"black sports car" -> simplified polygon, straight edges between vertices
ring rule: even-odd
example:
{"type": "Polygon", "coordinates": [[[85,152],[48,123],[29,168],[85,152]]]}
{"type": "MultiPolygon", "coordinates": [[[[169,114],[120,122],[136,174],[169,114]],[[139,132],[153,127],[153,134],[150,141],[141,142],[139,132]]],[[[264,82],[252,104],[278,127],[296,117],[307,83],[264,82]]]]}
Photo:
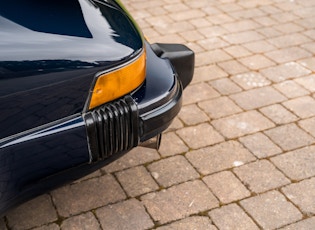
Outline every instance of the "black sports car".
{"type": "Polygon", "coordinates": [[[177,44],[149,44],[131,17],[118,0],[16,0],[16,1],[0,1],[0,112],[0,211],[2,215],[10,208],[28,199],[83,176],[107,164],[136,146],[149,143],[158,147],[161,133],[168,127],[180,110],[183,88],[192,80],[194,65],[194,53],[185,46],[177,44]]]}

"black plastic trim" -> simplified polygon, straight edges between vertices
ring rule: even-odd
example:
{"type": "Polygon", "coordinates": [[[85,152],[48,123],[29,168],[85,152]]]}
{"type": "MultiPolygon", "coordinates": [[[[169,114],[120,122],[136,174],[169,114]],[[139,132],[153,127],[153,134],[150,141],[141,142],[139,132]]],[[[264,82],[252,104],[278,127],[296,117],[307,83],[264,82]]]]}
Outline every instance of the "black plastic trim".
{"type": "Polygon", "coordinates": [[[156,43],[151,45],[151,47],[154,52],[158,57],[169,60],[174,68],[184,88],[190,83],[193,77],[194,71],[194,65],[195,59],[194,52],[184,45],[180,44],[172,44],[156,43]]]}
{"type": "Polygon", "coordinates": [[[139,141],[138,138],[139,134],[138,111],[137,107],[133,99],[129,95],[123,98],[101,106],[83,115],[86,125],[91,158],[91,162],[103,160],[118,152],[127,151],[138,145],[139,141]]]}

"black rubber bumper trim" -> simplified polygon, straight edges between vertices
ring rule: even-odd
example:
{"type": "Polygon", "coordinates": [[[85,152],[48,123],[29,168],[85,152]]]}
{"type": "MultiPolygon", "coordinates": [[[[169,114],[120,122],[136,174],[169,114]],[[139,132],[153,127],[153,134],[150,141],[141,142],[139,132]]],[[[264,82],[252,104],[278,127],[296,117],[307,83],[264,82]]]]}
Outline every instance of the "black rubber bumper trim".
{"type": "Polygon", "coordinates": [[[91,162],[103,160],[118,152],[127,151],[138,145],[139,141],[139,118],[137,106],[131,96],[126,96],[123,98],[101,106],[83,115],[86,125],[89,146],[91,157],[91,162]]]}

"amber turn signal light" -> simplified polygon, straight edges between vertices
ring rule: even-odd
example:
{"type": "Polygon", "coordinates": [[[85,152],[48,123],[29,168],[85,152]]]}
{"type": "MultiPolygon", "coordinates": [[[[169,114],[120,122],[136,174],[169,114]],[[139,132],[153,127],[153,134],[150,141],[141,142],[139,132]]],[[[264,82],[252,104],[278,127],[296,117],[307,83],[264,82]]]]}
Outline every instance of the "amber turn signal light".
{"type": "Polygon", "coordinates": [[[118,68],[110,72],[102,74],[97,78],[95,85],[92,92],[91,99],[89,105],[89,109],[92,109],[100,105],[118,98],[132,91],[141,85],[145,79],[146,73],[146,53],[144,49],[140,55],[128,64],[118,68]]]}

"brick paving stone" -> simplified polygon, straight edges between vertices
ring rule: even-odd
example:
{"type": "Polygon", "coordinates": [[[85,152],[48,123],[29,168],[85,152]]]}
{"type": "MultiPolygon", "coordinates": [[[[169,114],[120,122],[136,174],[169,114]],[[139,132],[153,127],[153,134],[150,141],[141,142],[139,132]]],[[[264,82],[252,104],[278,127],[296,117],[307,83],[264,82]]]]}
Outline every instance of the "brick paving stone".
{"type": "Polygon", "coordinates": [[[49,195],[45,194],[40,196],[21,205],[8,213],[7,213],[6,217],[8,221],[8,225],[10,229],[15,230],[24,229],[28,229],[40,226],[44,224],[56,221],[58,217],[53,205],[51,199],[49,195]]]}
{"type": "Polygon", "coordinates": [[[262,160],[248,164],[242,166],[234,169],[233,170],[240,179],[244,183],[248,186],[250,190],[256,193],[261,193],[273,189],[277,188],[290,183],[290,180],[288,179],[267,160],[262,160]]]}
{"type": "Polygon", "coordinates": [[[187,181],[199,178],[199,175],[189,162],[183,156],[179,155],[180,156],[176,156],[164,159],[161,160],[153,163],[147,166],[152,175],[159,184],[164,187],[169,187],[175,184],[178,184],[187,181]]]}
{"type": "Polygon", "coordinates": [[[242,9],[243,8],[236,3],[228,3],[228,2],[223,4],[219,4],[216,6],[224,12],[230,12],[237,11],[242,9]]]}
{"type": "Polygon", "coordinates": [[[294,10],[294,14],[300,17],[304,18],[313,17],[314,15],[313,13],[315,9],[315,7],[313,7],[310,5],[309,7],[305,8],[298,8],[294,10]]]}
{"type": "Polygon", "coordinates": [[[219,173],[204,177],[203,180],[214,194],[220,201],[221,203],[226,204],[243,199],[251,195],[249,191],[246,188],[236,177],[232,172],[228,171],[224,171],[219,173]]]}
{"type": "Polygon", "coordinates": [[[135,199],[131,199],[126,201],[111,205],[100,208],[95,211],[96,215],[100,222],[103,230],[121,229],[128,230],[142,230],[152,228],[154,224],[145,209],[143,205],[139,201],[135,199]]]}
{"type": "Polygon", "coordinates": [[[205,83],[201,83],[197,84],[189,85],[185,90],[183,96],[184,94],[184,98],[183,105],[185,105],[195,103],[201,101],[206,100],[217,97],[219,96],[218,92],[217,92],[209,85],[205,83]]]}
{"type": "MultiPolygon", "coordinates": [[[[234,17],[241,19],[246,19],[253,18],[266,15],[266,13],[255,7],[257,3],[256,1],[246,1],[245,4],[247,4],[249,3],[254,5],[250,6],[251,9],[247,9],[231,13],[230,14],[234,17]]],[[[242,1],[237,4],[243,5],[242,6],[247,8],[249,6],[244,6],[242,1]]]]}
{"type": "MultiPolygon", "coordinates": [[[[163,34],[168,34],[172,35],[173,34],[182,32],[195,29],[193,28],[195,27],[188,22],[183,21],[181,22],[173,22],[167,25],[166,24],[166,28],[164,24],[162,27],[156,26],[154,26],[155,29],[159,31],[163,31],[163,34]]],[[[152,19],[155,20],[157,19],[152,19]]],[[[161,18],[160,16],[159,18],[161,18]]],[[[169,41],[171,41],[170,39],[169,41]]]]}
{"type": "Polygon", "coordinates": [[[165,9],[160,6],[159,7],[149,8],[145,10],[148,12],[153,16],[161,15],[165,15],[167,12],[165,9]]]}
{"type": "Polygon", "coordinates": [[[261,112],[275,123],[279,125],[280,124],[284,124],[296,121],[298,120],[297,116],[296,116],[281,105],[279,104],[274,104],[260,109],[260,113],[261,112]]]}
{"type": "Polygon", "coordinates": [[[56,206],[58,212],[61,216],[66,217],[73,215],[96,208],[125,199],[126,197],[123,191],[119,185],[111,175],[106,175],[101,177],[88,180],[83,182],[65,186],[55,190],[52,192],[53,200],[56,206]]]}
{"type": "Polygon", "coordinates": [[[232,44],[239,44],[246,43],[263,39],[263,36],[258,33],[255,31],[246,31],[244,32],[233,33],[226,35],[222,36],[223,38],[223,39],[232,44]]]}
{"type": "Polygon", "coordinates": [[[293,22],[300,18],[299,17],[295,15],[290,12],[282,12],[280,13],[271,15],[271,17],[280,23],[291,22],[291,21],[293,22]]]}
{"type": "Polygon", "coordinates": [[[201,82],[206,81],[223,78],[228,76],[229,75],[216,65],[209,65],[211,66],[207,66],[199,67],[195,68],[194,76],[192,82],[193,83],[201,82]]]}
{"type": "Polygon", "coordinates": [[[224,206],[217,209],[211,210],[208,214],[211,218],[217,227],[221,230],[227,230],[231,229],[236,230],[254,230],[259,229],[257,226],[249,216],[236,204],[229,204],[231,205],[224,206]]]}
{"type": "Polygon", "coordinates": [[[241,58],[239,60],[240,62],[247,67],[252,70],[258,70],[272,66],[276,65],[275,64],[274,62],[264,56],[260,54],[257,54],[252,56],[241,58]]]}
{"type": "Polygon", "coordinates": [[[165,133],[175,131],[184,127],[183,123],[181,121],[178,117],[175,117],[170,125],[165,131],[165,133]]]}
{"type": "Polygon", "coordinates": [[[264,5],[259,7],[259,9],[260,9],[266,13],[270,14],[274,14],[276,13],[283,12],[280,9],[275,6],[269,4],[273,3],[271,2],[268,3],[268,2],[264,5]]]}
{"type": "Polygon", "coordinates": [[[205,175],[217,172],[238,166],[255,160],[256,158],[246,149],[239,143],[235,141],[228,141],[211,147],[203,148],[199,150],[192,151],[187,153],[186,157],[201,174],[205,175]]]}
{"type": "Polygon", "coordinates": [[[206,17],[212,24],[216,25],[220,25],[226,23],[235,21],[233,20],[235,19],[230,16],[226,14],[222,13],[222,14],[211,15],[207,17],[206,17]]]}
{"type": "Polygon", "coordinates": [[[215,50],[220,48],[227,47],[229,44],[220,38],[218,37],[211,37],[213,38],[200,39],[198,42],[197,40],[197,44],[204,48],[206,50],[215,50]]]}
{"type": "MultiPolygon", "coordinates": [[[[217,25],[213,25],[213,26],[206,27],[204,28],[200,28],[198,31],[206,37],[210,38],[213,37],[220,36],[228,33],[228,31],[223,28],[222,27],[217,25]]],[[[208,19],[207,21],[209,21],[208,19]]]]}
{"type": "Polygon", "coordinates": [[[144,166],[140,166],[132,168],[123,171],[117,172],[116,175],[117,178],[123,188],[130,197],[134,197],[142,195],[146,193],[154,191],[158,189],[159,187],[150,175],[150,173],[146,170],[144,166]]]}
{"type": "Polygon", "coordinates": [[[315,118],[313,117],[311,118],[299,121],[298,123],[300,127],[309,133],[314,137],[315,137],[315,118]]]}
{"type": "Polygon", "coordinates": [[[224,139],[218,132],[214,130],[212,126],[207,123],[202,123],[202,124],[195,126],[186,127],[175,132],[179,135],[190,148],[196,149],[207,146],[211,145],[224,141],[224,139]]]}
{"type": "Polygon", "coordinates": [[[291,11],[297,8],[297,7],[301,7],[295,2],[280,2],[275,5],[280,9],[284,11],[291,11]]]}
{"type": "Polygon", "coordinates": [[[257,88],[242,92],[235,94],[230,96],[234,101],[244,109],[246,110],[250,110],[255,109],[269,105],[285,101],[288,99],[273,88],[269,86],[268,86],[266,87],[257,88]]]}
{"type": "Polygon", "coordinates": [[[287,176],[293,180],[300,180],[314,176],[315,176],[315,164],[314,166],[315,158],[315,146],[307,146],[307,147],[286,153],[275,157],[271,158],[271,160],[276,166],[278,168],[287,176]]]}
{"type": "Polygon", "coordinates": [[[156,150],[142,147],[137,147],[132,150],[120,158],[108,165],[103,168],[105,171],[109,173],[122,170],[128,168],[151,162],[160,158],[159,154],[156,150]]]}
{"type": "Polygon", "coordinates": [[[193,25],[194,25],[194,27],[198,29],[201,28],[207,28],[213,25],[205,18],[199,18],[195,19],[192,19],[188,21],[193,25]]]}
{"type": "Polygon", "coordinates": [[[310,42],[311,40],[307,37],[306,36],[299,33],[294,33],[296,34],[288,34],[274,38],[268,39],[267,41],[278,48],[283,48],[287,47],[296,46],[310,42]]]}
{"type": "Polygon", "coordinates": [[[309,96],[305,96],[303,97],[302,97],[290,100],[283,103],[284,106],[301,118],[307,118],[311,117],[315,115],[315,99],[309,96]]]}
{"type": "Polygon", "coordinates": [[[136,9],[145,9],[155,7],[161,6],[164,4],[159,1],[153,0],[148,2],[147,1],[143,2],[144,1],[139,2],[135,2],[133,3],[133,7],[136,9]]]}
{"type": "Polygon", "coordinates": [[[270,139],[263,134],[264,133],[259,132],[254,134],[239,138],[240,142],[244,144],[246,148],[250,150],[256,157],[261,158],[266,158],[275,155],[280,154],[282,151],[278,146],[273,143],[270,139]]]}
{"type": "Polygon", "coordinates": [[[185,11],[173,12],[170,15],[170,17],[175,21],[184,21],[197,18],[201,18],[206,15],[205,14],[203,11],[195,9],[189,9],[185,11]]]}
{"type": "Polygon", "coordinates": [[[313,178],[289,185],[283,188],[282,189],[282,190],[286,197],[294,203],[305,215],[310,216],[315,214],[315,179],[313,176],[313,178]]]}
{"type": "Polygon", "coordinates": [[[201,212],[217,207],[219,203],[203,182],[196,180],[190,182],[186,182],[182,184],[174,186],[166,190],[163,190],[159,192],[156,192],[142,196],[141,199],[147,210],[153,219],[160,224],[164,224],[172,221],[181,219],[197,213],[201,212]]]}
{"type": "Polygon", "coordinates": [[[249,56],[252,54],[249,50],[240,45],[232,45],[234,46],[230,46],[223,49],[229,54],[235,58],[239,58],[249,56]]]}
{"type": "Polygon", "coordinates": [[[312,92],[315,92],[315,75],[311,75],[309,76],[297,79],[296,78],[296,82],[303,86],[305,88],[312,92]]]}
{"type": "Polygon", "coordinates": [[[314,142],[314,138],[298,127],[295,124],[291,123],[293,124],[284,125],[265,131],[265,134],[285,151],[292,150],[297,148],[306,146],[311,144],[314,142]]]}
{"type": "Polygon", "coordinates": [[[258,29],[257,32],[258,32],[264,36],[269,38],[274,37],[280,36],[282,34],[279,31],[271,27],[263,27],[265,28],[258,29]]]}
{"type": "Polygon", "coordinates": [[[101,230],[100,225],[94,215],[90,212],[79,215],[71,217],[63,221],[61,225],[61,230],[76,230],[81,228],[84,227],[84,229],[95,230],[101,230]]]}
{"type": "Polygon", "coordinates": [[[162,35],[155,37],[148,37],[150,38],[150,42],[153,43],[166,43],[170,41],[172,41],[174,43],[181,43],[179,44],[185,43],[185,41],[182,37],[177,34],[163,34],[165,35],[160,36],[162,35]]]}
{"type": "Polygon", "coordinates": [[[295,62],[289,62],[284,64],[283,64],[272,67],[262,70],[261,71],[262,74],[269,79],[274,82],[279,82],[294,78],[297,78],[303,76],[308,75],[311,71],[303,67],[302,65],[295,62]]]}
{"type": "Polygon", "coordinates": [[[244,89],[246,90],[254,88],[266,86],[271,84],[271,82],[260,74],[261,73],[253,72],[244,72],[246,73],[239,74],[232,77],[230,78],[244,89]]]}
{"type": "Polygon", "coordinates": [[[172,156],[174,155],[183,153],[188,151],[189,150],[187,146],[185,144],[175,133],[171,132],[163,134],[161,144],[159,149],[159,153],[160,153],[162,157],[172,156]]]}
{"type": "Polygon", "coordinates": [[[311,43],[309,43],[301,45],[301,47],[310,52],[314,54],[315,54],[315,43],[313,42],[311,43]]]}
{"type": "Polygon", "coordinates": [[[260,25],[254,21],[250,19],[244,19],[246,20],[242,20],[234,22],[222,24],[222,27],[226,29],[230,32],[232,33],[246,31],[250,30],[254,30],[261,27],[261,25],[260,25]]]}
{"type": "Polygon", "coordinates": [[[314,26],[314,22],[313,18],[304,18],[306,19],[301,19],[296,21],[297,24],[307,29],[313,29],[315,28],[314,26]]]}
{"type": "Polygon", "coordinates": [[[145,18],[145,20],[149,25],[154,27],[154,29],[160,32],[164,30],[167,26],[173,24],[174,22],[171,18],[167,16],[163,17],[157,16],[152,16],[154,17],[149,17],[145,18]]]}
{"type": "Polygon", "coordinates": [[[242,108],[241,110],[232,100],[227,97],[221,97],[214,99],[198,103],[199,106],[208,114],[211,119],[215,119],[223,117],[237,113],[242,112],[242,108]]]}
{"type": "Polygon", "coordinates": [[[315,69],[315,57],[310,57],[312,58],[310,58],[303,59],[299,61],[297,62],[306,68],[312,70],[314,73],[315,69]]]}
{"type": "Polygon", "coordinates": [[[242,91],[242,89],[232,81],[228,78],[222,78],[224,79],[220,79],[213,81],[210,82],[211,86],[217,90],[222,95],[228,95],[242,91]]]}
{"type": "Polygon", "coordinates": [[[57,224],[53,223],[54,224],[44,225],[42,226],[37,228],[31,229],[34,230],[60,230],[60,228],[57,224]]]}
{"type": "Polygon", "coordinates": [[[185,4],[190,7],[193,8],[200,8],[202,9],[210,5],[210,6],[214,4],[208,3],[208,1],[202,0],[199,1],[197,2],[196,0],[195,2],[189,1],[185,1],[185,4]]]}
{"type": "Polygon", "coordinates": [[[294,81],[290,80],[289,81],[285,81],[274,85],[274,87],[287,97],[290,98],[294,98],[307,95],[309,92],[301,86],[294,81]]]}
{"type": "Polygon", "coordinates": [[[101,170],[96,170],[98,171],[95,171],[81,178],[80,178],[77,180],[71,183],[78,183],[88,179],[91,179],[92,178],[101,176],[102,174],[101,170]]]}
{"type": "Polygon", "coordinates": [[[288,47],[290,48],[285,48],[265,53],[266,56],[272,60],[278,63],[285,63],[295,61],[306,58],[312,56],[312,54],[298,47],[288,47]]]}
{"type": "Polygon", "coordinates": [[[269,120],[256,111],[249,111],[240,114],[234,115],[216,120],[215,120],[211,122],[216,129],[217,130],[222,134],[228,138],[232,139],[233,138],[240,137],[245,135],[250,134],[267,129],[274,127],[274,124],[269,120]]]}
{"type": "Polygon", "coordinates": [[[155,228],[158,230],[179,230],[177,229],[184,230],[190,230],[195,229],[195,230],[199,229],[216,230],[217,228],[213,225],[212,225],[210,220],[208,217],[198,216],[193,216],[172,223],[161,227],[155,228]]]}
{"type": "Polygon", "coordinates": [[[181,120],[187,125],[196,125],[204,122],[209,121],[209,118],[197,105],[193,104],[191,105],[183,106],[181,109],[180,113],[178,115],[181,120]]]}
{"type": "Polygon", "coordinates": [[[290,230],[303,229],[307,230],[308,229],[312,229],[315,225],[315,217],[311,217],[313,218],[305,219],[296,223],[292,224],[278,230],[290,230]]]}
{"type": "Polygon", "coordinates": [[[205,5],[201,7],[204,12],[208,15],[220,14],[223,12],[220,10],[213,4],[206,2],[208,3],[203,4],[205,5]]]}
{"type": "Polygon", "coordinates": [[[297,32],[300,32],[304,30],[302,27],[297,25],[292,22],[288,22],[290,23],[286,23],[275,25],[274,28],[278,30],[282,33],[286,33],[289,34],[297,32]]]}
{"type": "Polygon", "coordinates": [[[256,222],[264,229],[273,229],[281,227],[295,222],[302,219],[302,215],[296,207],[292,203],[288,202],[282,194],[277,191],[273,191],[254,197],[249,198],[240,202],[241,206],[246,210],[249,215],[253,217],[256,222]]]}
{"type": "Polygon", "coordinates": [[[207,65],[211,65],[216,63],[219,62],[230,60],[232,59],[232,57],[224,51],[220,49],[216,49],[218,50],[205,51],[207,52],[200,53],[197,55],[196,56],[195,64],[197,67],[207,65]]]}
{"type": "Polygon", "coordinates": [[[159,33],[155,30],[150,27],[149,28],[145,28],[144,27],[143,32],[146,36],[147,37],[150,39],[151,37],[155,37],[159,36],[159,33]]]}
{"type": "Polygon", "coordinates": [[[173,2],[170,4],[166,4],[163,6],[166,10],[170,12],[174,12],[181,11],[189,9],[188,6],[183,3],[179,2],[173,3],[173,2]]]}
{"type": "Polygon", "coordinates": [[[226,72],[231,75],[236,74],[242,73],[248,71],[248,69],[243,65],[237,61],[235,60],[229,60],[231,61],[227,61],[218,63],[219,66],[226,72]]]}
{"type": "MultiPolygon", "coordinates": [[[[193,41],[189,41],[191,42],[187,42],[185,43],[187,47],[194,51],[195,53],[204,52],[205,50],[199,45],[195,42],[193,41]]],[[[191,84],[193,84],[192,82],[191,84]]]]}
{"type": "Polygon", "coordinates": [[[260,41],[258,41],[244,44],[242,45],[250,51],[257,54],[260,53],[262,53],[274,50],[275,48],[274,46],[267,42],[263,40],[260,41]]]}
{"type": "Polygon", "coordinates": [[[187,41],[191,42],[198,41],[205,39],[205,37],[200,33],[196,30],[194,31],[187,31],[179,33],[181,37],[182,37],[187,41]]]}
{"type": "Polygon", "coordinates": [[[261,16],[259,17],[253,18],[253,20],[257,22],[263,26],[268,27],[272,26],[278,23],[273,19],[268,16],[261,16]]]}

